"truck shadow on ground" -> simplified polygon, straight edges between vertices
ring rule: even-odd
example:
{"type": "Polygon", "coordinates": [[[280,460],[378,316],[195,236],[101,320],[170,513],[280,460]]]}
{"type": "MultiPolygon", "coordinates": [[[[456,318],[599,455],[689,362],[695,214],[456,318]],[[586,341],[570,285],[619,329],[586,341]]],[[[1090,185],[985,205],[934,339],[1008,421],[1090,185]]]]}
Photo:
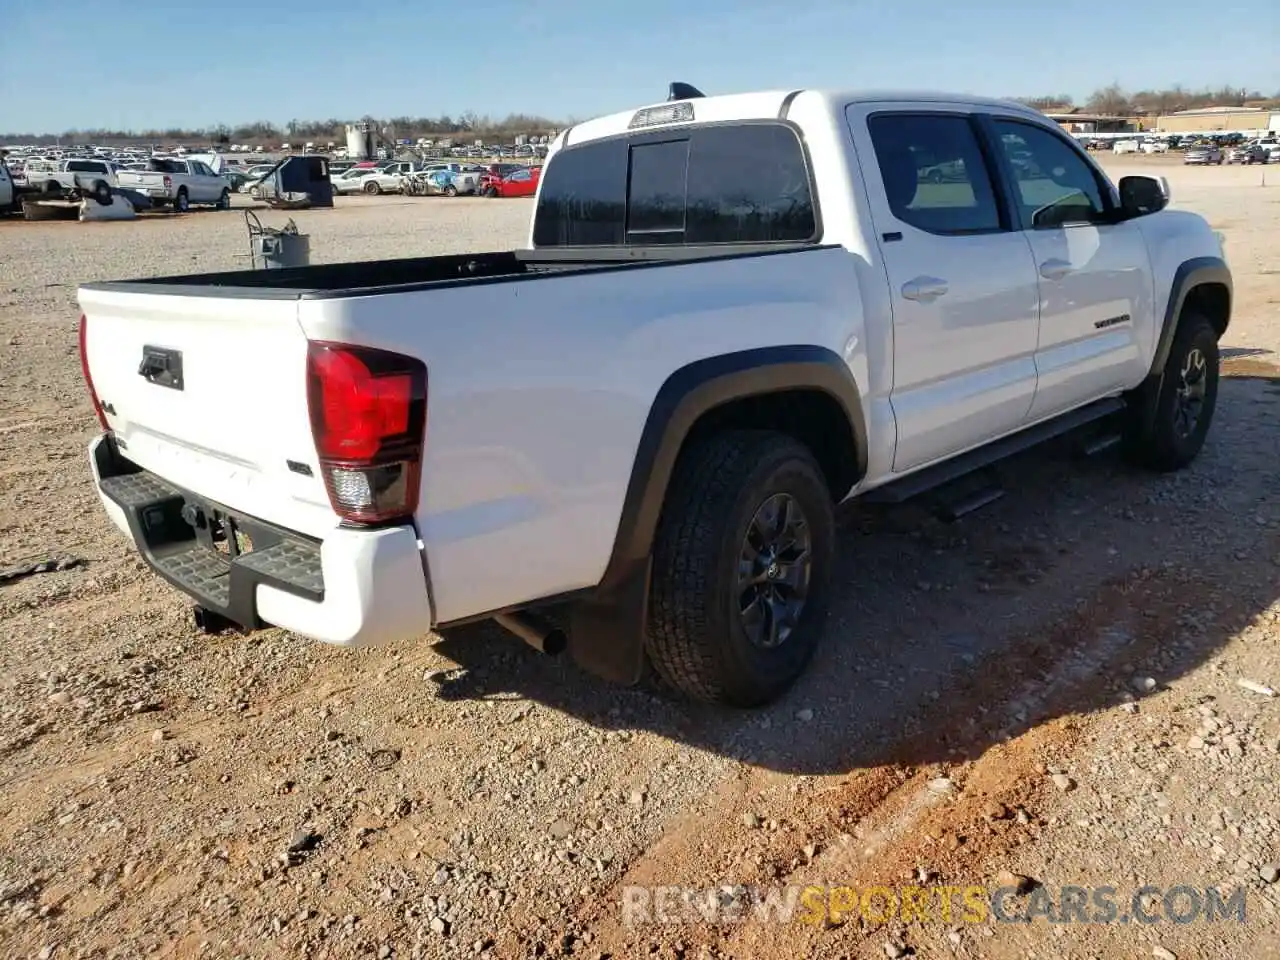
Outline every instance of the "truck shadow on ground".
{"type": "Polygon", "coordinates": [[[1280,479],[1273,466],[1280,440],[1280,367],[1241,357],[1222,381],[1217,420],[1205,451],[1192,469],[1158,477],[1135,470],[1110,454],[1083,460],[1064,442],[1024,454],[1001,467],[1007,496],[952,525],[937,521],[921,503],[889,508],[852,507],[841,519],[840,558],[823,644],[806,674],[782,700],[759,711],[724,710],[683,701],[647,685],[625,690],[587,676],[565,658],[547,659],[488,623],[459,630],[435,648],[460,664],[440,681],[438,696],[449,701],[517,695],[606,729],[649,730],[690,747],[791,774],[829,774],[888,763],[911,765],[967,760],[1054,717],[1105,710],[1163,688],[1203,663],[1280,598],[1280,479]]]}

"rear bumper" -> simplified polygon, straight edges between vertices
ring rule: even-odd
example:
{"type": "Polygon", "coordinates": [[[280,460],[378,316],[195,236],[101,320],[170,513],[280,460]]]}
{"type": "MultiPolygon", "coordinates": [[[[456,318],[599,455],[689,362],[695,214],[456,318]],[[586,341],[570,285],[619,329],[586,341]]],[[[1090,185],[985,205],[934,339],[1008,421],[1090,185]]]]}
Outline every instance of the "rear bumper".
{"type": "Polygon", "coordinates": [[[347,646],[364,646],[420,637],[431,629],[432,613],[416,531],[409,525],[374,530],[334,529],[322,542],[228,510],[177,487],[123,458],[109,434],[89,444],[90,461],[99,498],[116,527],[131,537],[143,558],[157,573],[203,606],[250,630],[270,624],[322,642],[347,646]],[[231,543],[237,531],[251,539],[252,549],[240,554],[231,543]]]}

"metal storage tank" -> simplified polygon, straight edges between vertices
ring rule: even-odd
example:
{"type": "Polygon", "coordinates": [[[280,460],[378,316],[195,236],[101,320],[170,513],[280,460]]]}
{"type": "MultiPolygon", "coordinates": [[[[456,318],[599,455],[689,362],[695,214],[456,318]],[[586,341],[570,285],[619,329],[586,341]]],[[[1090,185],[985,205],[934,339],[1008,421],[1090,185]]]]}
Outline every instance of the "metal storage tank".
{"type": "Polygon", "coordinates": [[[364,122],[346,125],[346,139],[348,158],[355,160],[367,160],[372,159],[374,150],[374,138],[371,124],[364,122]]]}

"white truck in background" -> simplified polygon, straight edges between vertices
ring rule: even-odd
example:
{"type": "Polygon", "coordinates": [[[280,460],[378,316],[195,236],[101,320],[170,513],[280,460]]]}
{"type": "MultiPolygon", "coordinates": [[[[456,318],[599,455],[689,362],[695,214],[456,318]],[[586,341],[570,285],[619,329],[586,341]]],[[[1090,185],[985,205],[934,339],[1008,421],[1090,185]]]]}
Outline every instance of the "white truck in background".
{"type": "Polygon", "coordinates": [[[231,209],[231,189],[229,181],[212,170],[202,160],[186,158],[153,157],[146,161],[149,169],[141,171],[121,170],[118,175],[118,185],[138,192],[148,197],[154,205],[172,205],[176,211],[185,212],[193,205],[211,205],[221,210],[231,209]]]}
{"type": "Polygon", "coordinates": [[[91,195],[99,202],[105,205],[111,203],[112,189],[119,185],[119,171],[115,164],[105,160],[89,158],[73,158],[60,160],[44,159],[32,159],[27,162],[25,171],[28,188],[46,195],[54,195],[65,191],[78,190],[91,195]]]}
{"type": "Polygon", "coordinates": [[[4,159],[0,156],[0,213],[12,212],[18,210],[19,196],[19,189],[4,159]]]}
{"type": "Polygon", "coordinates": [[[1231,317],[1232,281],[1217,237],[1199,215],[1171,209],[1164,179],[1128,175],[1114,185],[1081,147],[1042,114],[1015,103],[948,94],[778,91],[710,98],[677,84],[669,101],[577,124],[556,138],[539,186],[527,250],[85,284],[79,291],[83,369],[102,432],[89,451],[102,506],[158,574],[193,597],[205,627],[276,625],[325,642],[352,645],[404,640],[489,617],[549,653],[565,646],[582,667],[615,681],[635,682],[647,667],[689,697],[747,706],[775,699],[801,674],[821,638],[837,543],[833,506],[855,496],[894,502],[932,490],[951,517],[976,509],[1000,491],[958,492],[951,481],[1051,437],[1078,432],[1093,450],[1117,442],[1133,461],[1161,471],[1185,467],[1201,452],[1215,410],[1221,338],[1231,317]]]}

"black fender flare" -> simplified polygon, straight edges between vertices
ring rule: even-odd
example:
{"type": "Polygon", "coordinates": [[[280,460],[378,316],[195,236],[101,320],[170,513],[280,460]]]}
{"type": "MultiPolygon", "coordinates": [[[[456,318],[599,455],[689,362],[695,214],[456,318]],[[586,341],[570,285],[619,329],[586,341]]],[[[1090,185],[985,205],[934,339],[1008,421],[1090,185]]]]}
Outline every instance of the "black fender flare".
{"type": "Polygon", "coordinates": [[[1140,436],[1149,431],[1153,423],[1158,399],[1163,383],[1164,371],[1178,328],[1186,299],[1196,287],[1206,284],[1217,284],[1226,286],[1228,298],[1228,319],[1233,288],[1231,272],[1221,257],[1198,257],[1183,262],[1175,272],[1171,285],[1170,295],[1158,334],[1148,375],[1127,397],[1133,411],[1131,425],[1140,436]]]}
{"type": "MultiPolygon", "coordinates": [[[[599,584],[570,605],[569,651],[579,665],[590,672],[619,683],[636,683],[643,672],[652,546],[665,498],[682,446],[700,418],[717,407],[744,398],[793,390],[818,390],[831,396],[846,412],[856,457],[856,479],[861,479],[867,469],[867,424],[857,383],[844,360],[832,350],[814,345],[780,345],[736,352],[703,359],[680,368],[665,381],[655,396],[638,444],[610,559],[599,584]]],[[[847,491],[832,492],[839,499],[847,491]]]]}
{"type": "Polygon", "coordinates": [[[1198,257],[1183,262],[1175,272],[1171,285],[1170,297],[1163,318],[1149,372],[1151,376],[1158,376],[1162,373],[1168,358],[1186,299],[1194,288],[1207,284],[1224,285],[1228,292],[1228,314],[1233,293],[1232,275],[1224,260],[1219,257],[1198,257]]]}

